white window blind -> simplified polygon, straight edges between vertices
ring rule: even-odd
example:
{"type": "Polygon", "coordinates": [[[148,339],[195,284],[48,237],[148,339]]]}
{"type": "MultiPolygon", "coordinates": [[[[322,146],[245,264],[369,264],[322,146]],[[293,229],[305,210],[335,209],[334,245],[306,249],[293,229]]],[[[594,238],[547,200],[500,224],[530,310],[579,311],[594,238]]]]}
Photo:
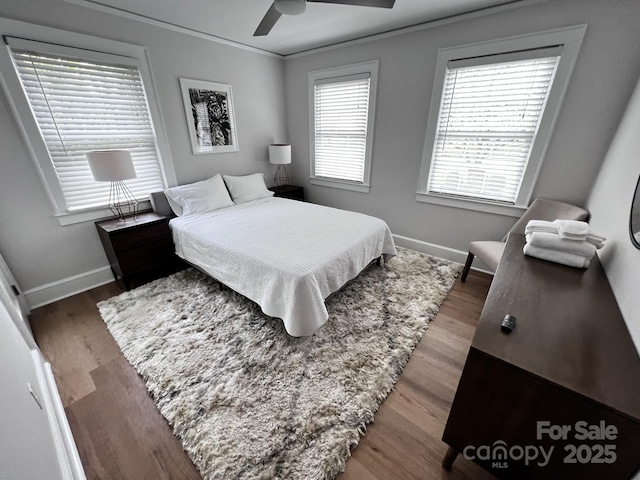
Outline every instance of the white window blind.
{"type": "Polygon", "coordinates": [[[533,52],[525,52],[449,62],[446,72],[429,176],[428,193],[441,194],[511,204],[515,203],[550,91],[559,58],[560,48],[554,47],[533,52]]]}
{"type": "Polygon", "coordinates": [[[129,150],[133,160],[137,178],[125,182],[137,199],[148,197],[149,192],[164,189],[163,177],[160,169],[155,136],[139,69],[135,66],[108,63],[16,49],[11,50],[15,66],[57,175],[69,212],[108,204],[110,182],[94,182],[85,153],[92,150],[119,149],[129,150]]]}
{"type": "Polygon", "coordinates": [[[369,106],[370,74],[364,73],[339,79],[317,80],[314,87],[314,116],[315,142],[314,173],[316,177],[323,177],[360,183],[364,182],[367,141],[367,135],[369,106]]]}

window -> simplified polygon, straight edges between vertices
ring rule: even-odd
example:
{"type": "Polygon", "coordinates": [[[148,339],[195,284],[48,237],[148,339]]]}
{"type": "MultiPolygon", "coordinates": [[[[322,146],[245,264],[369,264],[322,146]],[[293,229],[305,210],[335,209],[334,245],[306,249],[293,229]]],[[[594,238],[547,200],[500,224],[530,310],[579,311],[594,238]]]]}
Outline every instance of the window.
{"type": "MultiPolygon", "coordinates": [[[[56,215],[63,225],[108,216],[107,209],[110,183],[94,181],[85,153],[92,150],[125,149],[131,153],[137,177],[125,182],[138,201],[147,199],[150,192],[166,189],[167,156],[162,164],[161,143],[166,146],[166,141],[159,142],[153,119],[159,119],[157,110],[153,113],[145,88],[145,77],[149,78],[147,67],[136,47],[126,50],[128,54],[114,54],[63,46],[54,43],[26,40],[5,34],[4,38],[9,48],[0,55],[0,69],[12,106],[35,159],[45,186],[54,205],[56,215]]],[[[172,170],[168,169],[169,179],[175,182],[172,170]]],[[[101,40],[107,44],[127,45],[101,40]]]]}
{"type": "Polygon", "coordinates": [[[428,187],[428,193],[457,195],[515,205],[519,188],[553,80],[559,56],[554,52],[541,51],[541,55],[554,55],[541,58],[497,62],[491,57],[482,59],[492,63],[466,66],[456,64],[461,62],[449,62],[446,73],[428,187]]]}
{"type": "Polygon", "coordinates": [[[131,153],[137,176],[126,184],[136,198],[148,197],[149,192],[165,189],[158,161],[154,134],[140,74],[137,66],[119,65],[74,58],[42,54],[31,51],[11,48],[12,57],[58,178],[69,211],[107,205],[110,186],[108,182],[95,183],[86,158],[86,152],[93,150],[126,149],[131,153]]]}
{"type": "Polygon", "coordinates": [[[369,193],[373,122],[375,107],[375,94],[377,82],[378,61],[319,71],[310,72],[309,77],[311,121],[311,183],[369,193]]]}
{"type": "Polygon", "coordinates": [[[528,204],[560,104],[584,31],[584,26],[474,46],[440,50],[439,56],[417,200],[469,208],[518,215],[517,207],[524,207],[528,204]]]}

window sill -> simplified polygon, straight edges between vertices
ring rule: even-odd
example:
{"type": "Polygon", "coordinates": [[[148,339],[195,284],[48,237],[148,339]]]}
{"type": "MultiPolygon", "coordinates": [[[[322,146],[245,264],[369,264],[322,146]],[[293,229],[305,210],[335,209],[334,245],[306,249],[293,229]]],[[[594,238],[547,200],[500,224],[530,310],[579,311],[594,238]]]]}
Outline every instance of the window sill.
{"type": "MultiPolygon", "coordinates": [[[[87,210],[69,213],[63,213],[55,215],[56,218],[61,226],[67,226],[75,224],[94,221],[107,218],[114,216],[110,209],[102,207],[97,209],[87,210]]],[[[139,211],[147,210],[151,208],[150,200],[141,200],[138,206],[139,211]]]]}
{"type": "Polygon", "coordinates": [[[527,207],[511,205],[505,205],[471,199],[455,198],[421,192],[417,192],[416,199],[419,202],[429,203],[457,208],[484,212],[499,215],[515,217],[519,218],[526,211],[527,207]]]}
{"type": "Polygon", "coordinates": [[[347,190],[363,193],[370,193],[370,185],[366,184],[359,184],[351,182],[346,181],[323,179],[318,178],[314,177],[310,177],[310,184],[316,185],[347,190]]]}

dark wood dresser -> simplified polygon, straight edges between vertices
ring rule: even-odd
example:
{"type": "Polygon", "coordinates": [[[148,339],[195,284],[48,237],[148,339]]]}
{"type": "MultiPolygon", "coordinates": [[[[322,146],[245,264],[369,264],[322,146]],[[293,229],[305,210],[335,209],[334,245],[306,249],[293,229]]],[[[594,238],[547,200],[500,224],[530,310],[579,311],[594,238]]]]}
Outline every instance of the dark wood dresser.
{"type": "Polygon", "coordinates": [[[168,270],[176,268],[177,259],[174,253],[173,241],[168,223],[171,218],[150,211],[139,213],[135,219],[128,218],[124,221],[113,219],[96,222],[98,232],[115,277],[122,279],[126,289],[130,289],[132,276],[147,271],[156,267],[165,266],[168,270]]]}
{"type": "Polygon", "coordinates": [[[587,270],[573,268],[525,256],[521,253],[525,237],[513,234],[509,239],[482,311],[442,438],[450,447],[442,465],[450,469],[458,453],[477,462],[501,478],[588,479],[627,479],[640,467],[640,359],[600,263],[596,257],[587,270]],[[501,331],[500,325],[506,313],[517,317],[517,326],[508,334],[501,331]]]}

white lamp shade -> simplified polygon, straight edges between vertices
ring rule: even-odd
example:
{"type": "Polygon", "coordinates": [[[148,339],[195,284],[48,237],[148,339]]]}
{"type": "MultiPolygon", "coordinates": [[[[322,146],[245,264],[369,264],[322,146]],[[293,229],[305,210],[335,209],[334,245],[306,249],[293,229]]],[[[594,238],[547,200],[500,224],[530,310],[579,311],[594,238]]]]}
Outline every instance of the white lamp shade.
{"type": "Polygon", "coordinates": [[[291,144],[269,144],[269,162],[272,164],[291,164],[291,144]]]}
{"type": "Polygon", "coordinates": [[[100,151],[91,151],[86,154],[93,176],[96,181],[121,181],[136,178],[136,174],[131,155],[128,150],[104,150],[100,151]]]}
{"type": "Polygon", "coordinates": [[[303,13],[306,9],[306,0],[274,0],[274,4],[276,11],[282,14],[289,15],[298,15],[303,13]]]}

